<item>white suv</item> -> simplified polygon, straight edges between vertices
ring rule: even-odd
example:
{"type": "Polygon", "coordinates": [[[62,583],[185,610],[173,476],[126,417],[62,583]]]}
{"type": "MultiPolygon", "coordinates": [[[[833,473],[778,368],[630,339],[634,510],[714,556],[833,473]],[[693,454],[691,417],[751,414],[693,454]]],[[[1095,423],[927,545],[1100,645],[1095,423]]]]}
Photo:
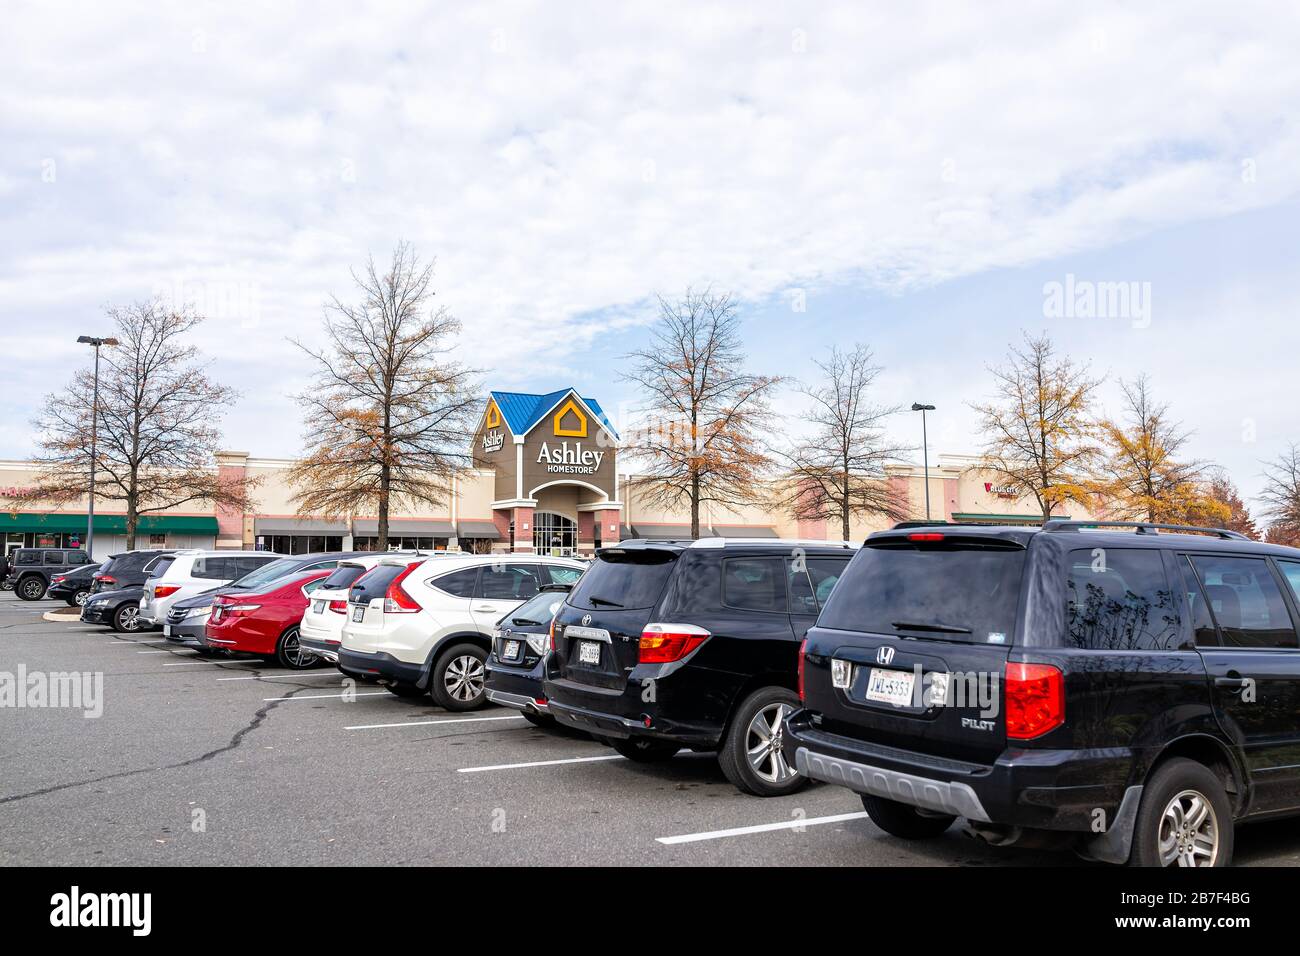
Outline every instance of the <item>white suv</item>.
{"type": "Polygon", "coordinates": [[[145,584],[138,617],[141,623],[149,626],[162,625],[169,609],[175,602],[230,583],[284,556],[277,553],[262,551],[212,551],[189,549],[172,552],[170,564],[160,559],[145,584]]]}
{"type": "Polygon", "coordinates": [[[378,566],[358,579],[351,589],[337,664],[342,672],[360,679],[381,682],[399,696],[431,695],[436,703],[450,710],[469,710],[485,705],[484,665],[491,648],[491,635],[497,621],[538,592],[542,584],[574,584],[587,566],[582,561],[545,556],[499,555],[491,556],[444,556],[413,563],[401,558],[381,560],[378,566]]]}
{"type": "Polygon", "coordinates": [[[416,562],[425,560],[429,555],[398,552],[386,552],[348,558],[339,562],[337,567],[314,591],[301,620],[299,631],[301,647],[332,663],[337,663],[343,628],[348,612],[348,598],[351,587],[360,578],[382,562],[416,562]]]}

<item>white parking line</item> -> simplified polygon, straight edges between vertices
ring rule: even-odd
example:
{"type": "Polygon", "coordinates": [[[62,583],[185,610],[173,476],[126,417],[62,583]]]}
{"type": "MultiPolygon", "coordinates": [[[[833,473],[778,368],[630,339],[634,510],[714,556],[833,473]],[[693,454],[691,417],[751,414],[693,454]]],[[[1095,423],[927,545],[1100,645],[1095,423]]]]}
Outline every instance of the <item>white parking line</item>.
{"type": "Polygon", "coordinates": [[[656,842],[667,845],[673,845],[759,833],[800,828],[824,824],[843,822],[867,818],[866,812],[856,812],[808,819],[795,819],[773,823],[657,838],[656,842]]]}
{"type": "Polygon", "coordinates": [[[141,640],[137,641],[122,639],[120,640],[112,640],[106,643],[111,646],[125,647],[141,645],[171,643],[165,639],[155,640],[141,640]]]}
{"type": "Polygon", "coordinates": [[[409,727],[453,723],[510,720],[523,720],[523,715],[508,715],[504,716],[440,719],[412,722],[363,725],[345,726],[345,730],[379,729],[384,728],[409,727]]]}
{"type": "Polygon", "coordinates": [[[610,755],[603,755],[518,763],[464,768],[458,769],[457,773],[468,773],[549,766],[589,762],[626,759],[621,754],[612,754],[610,755]]]}
{"type": "Polygon", "coordinates": [[[264,698],[264,702],[296,700],[341,699],[350,697],[391,696],[388,691],[379,691],[353,694],[347,693],[341,694],[298,696],[291,696],[264,698]]]}
{"type": "Polygon", "coordinates": [[[256,675],[233,677],[217,678],[217,682],[226,681],[235,681],[256,680],[273,681],[282,680],[288,677],[295,679],[316,679],[327,678],[340,679],[337,674],[327,673],[320,674],[290,674],[266,676],[256,675]]]}
{"type": "Polygon", "coordinates": [[[253,664],[259,666],[268,666],[265,661],[255,660],[239,660],[233,659],[218,661],[206,660],[179,662],[163,664],[164,667],[179,666],[211,665],[216,666],[231,664],[253,664]]]}
{"type": "Polygon", "coordinates": [[[151,650],[137,651],[138,654],[173,654],[177,653],[181,650],[185,650],[189,653],[197,653],[189,649],[182,649],[178,648],[177,650],[151,650]]]}

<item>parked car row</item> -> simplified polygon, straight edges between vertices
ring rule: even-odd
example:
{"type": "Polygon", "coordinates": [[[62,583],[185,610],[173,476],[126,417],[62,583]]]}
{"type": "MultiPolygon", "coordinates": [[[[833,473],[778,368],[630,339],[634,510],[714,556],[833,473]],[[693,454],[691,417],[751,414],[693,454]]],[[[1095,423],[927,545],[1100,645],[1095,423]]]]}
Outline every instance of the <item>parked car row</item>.
{"type": "Polygon", "coordinates": [[[998,845],[1066,847],[1092,860],[1146,865],[1223,866],[1230,862],[1236,823],[1300,813],[1300,550],[1262,544],[1222,530],[1052,521],[1039,528],[915,523],[871,535],[859,549],[844,543],[775,540],[625,541],[584,560],[524,555],[327,554],[296,556],[181,551],[150,557],[143,585],[89,595],[82,616],[128,629],[161,621],[167,637],[210,654],[255,654],[294,669],[326,664],[406,698],[427,695],[448,710],[469,710],[492,702],[517,709],[534,725],[580,729],[638,763],[666,760],[684,748],[715,754],[725,775],[740,791],[779,797],[817,780],[855,791],[875,825],[901,839],[935,838],[962,818],[971,834],[998,845]]]}

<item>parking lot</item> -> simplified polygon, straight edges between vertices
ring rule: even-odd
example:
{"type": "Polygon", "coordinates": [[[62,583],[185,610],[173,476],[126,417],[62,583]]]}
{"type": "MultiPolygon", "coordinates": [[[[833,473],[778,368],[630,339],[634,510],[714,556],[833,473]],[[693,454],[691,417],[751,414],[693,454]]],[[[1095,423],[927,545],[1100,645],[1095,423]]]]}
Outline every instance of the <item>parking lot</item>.
{"type": "MultiPolygon", "coordinates": [[[[103,673],[103,714],[90,720],[74,709],[0,707],[0,864],[441,864],[1034,865],[1077,865],[1071,855],[993,850],[963,836],[957,826],[938,841],[909,844],[887,837],[863,818],[857,797],[836,787],[813,786],[791,797],[766,800],[741,795],[725,780],[712,757],[686,753],[663,765],[636,765],[582,736],[535,729],[509,710],[490,708],[466,714],[447,713],[426,700],[403,700],[374,685],[349,688],[332,667],[292,673],[255,661],[211,661],[167,644],[156,632],[122,636],[104,628],[41,619],[53,602],[26,603],[0,593],[0,671],[103,673]]],[[[1237,865],[1292,865],[1300,861],[1300,827],[1286,821],[1243,829],[1238,840],[1237,865]]]]}

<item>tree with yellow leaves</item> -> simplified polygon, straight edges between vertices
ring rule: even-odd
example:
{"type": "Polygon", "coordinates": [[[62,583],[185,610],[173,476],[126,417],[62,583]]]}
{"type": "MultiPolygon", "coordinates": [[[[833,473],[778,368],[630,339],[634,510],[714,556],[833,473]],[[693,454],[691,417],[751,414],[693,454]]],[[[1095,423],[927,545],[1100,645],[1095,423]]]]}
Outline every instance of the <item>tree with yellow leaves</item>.
{"type": "Polygon", "coordinates": [[[1033,337],[1026,333],[1023,348],[1010,347],[1005,366],[989,368],[996,381],[996,397],[987,404],[972,406],[980,418],[980,427],[986,437],[983,465],[1025,496],[1032,496],[1039,505],[1044,522],[1052,517],[1053,509],[1067,502],[1089,504],[1098,451],[1092,414],[1093,398],[1100,380],[1090,377],[1088,365],[1079,366],[1067,358],[1058,358],[1048,335],[1033,337]]]}
{"type": "Polygon", "coordinates": [[[1172,418],[1167,404],[1156,401],[1148,376],[1142,374],[1132,383],[1120,382],[1125,401],[1125,414],[1123,420],[1107,419],[1099,424],[1104,449],[1096,489],[1107,515],[1116,519],[1192,525],[1223,525],[1233,517],[1230,504],[1215,496],[1213,468],[1209,463],[1181,457],[1191,434],[1172,418]]]}

